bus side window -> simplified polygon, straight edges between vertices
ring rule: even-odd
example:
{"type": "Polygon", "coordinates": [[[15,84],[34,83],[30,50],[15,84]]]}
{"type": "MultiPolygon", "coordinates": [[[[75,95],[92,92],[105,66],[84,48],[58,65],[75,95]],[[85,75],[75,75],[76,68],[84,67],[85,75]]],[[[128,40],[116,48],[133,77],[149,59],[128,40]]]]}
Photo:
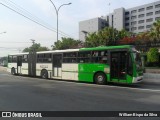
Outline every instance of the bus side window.
{"type": "Polygon", "coordinates": [[[28,62],[28,55],[23,55],[22,62],[24,63],[28,62]]]}
{"type": "Polygon", "coordinates": [[[81,63],[90,63],[91,53],[91,51],[87,51],[83,52],[79,52],[78,55],[78,62],[81,63]]]}
{"type": "Polygon", "coordinates": [[[92,58],[92,63],[100,63],[104,64],[108,63],[108,57],[107,59],[108,54],[107,51],[93,51],[92,58]]]}
{"type": "Polygon", "coordinates": [[[8,56],[8,63],[12,63],[12,56],[8,56]]]}
{"type": "Polygon", "coordinates": [[[12,62],[15,63],[17,62],[17,56],[13,56],[12,58],[12,62]]]}
{"type": "Polygon", "coordinates": [[[108,61],[107,56],[103,56],[101,59],[101,63],[102,63],[106,64],[108,61]]]}
{"type": "Polygon", "coordinates": [[[77,63],[77,52],[71,52],[67,53],[64,53],[63,56],[63,63],[77,63]]]}

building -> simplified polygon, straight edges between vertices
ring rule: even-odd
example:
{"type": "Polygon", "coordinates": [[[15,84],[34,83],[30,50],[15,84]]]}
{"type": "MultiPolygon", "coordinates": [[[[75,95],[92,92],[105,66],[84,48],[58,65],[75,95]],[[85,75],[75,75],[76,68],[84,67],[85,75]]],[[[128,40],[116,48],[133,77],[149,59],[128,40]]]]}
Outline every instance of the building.
{"type": "MultiPolygon", "coordinates": [[[[122,8],[115,9],[114,11],[105,17],[104,16],[102,22],[92,22],[93,20],[97,21],[94,19],[88,20],[80,22],[79,25],[79,39],[84,41],[85,40],[85,36],[87,33],[94,32],[98,31],[107,26],[115,28],[118,30],[126,29],[128,31],[134,33],[138,33],[146,31],[150,29],[155,21],[159,19],[160,19],[160,1],[159,1],[139,6],[128,9],[122,8]],[[85,35],[83,32],[80,31],[85,31],[85,35]],[[103,25],[102,23],[105,23],[104,26],[103,25]],[[97,28],[99,29],[94,29],[97,28]],[[102,26],[104,27],[100,27],[102,26]]],[[[101,21],[101,18],[99,18],[100,20],[98,21],[101,21]]]]}
{"type": "Polygon", "coordinates": [[[107,26],[107,22],[105,18],[101,17],[102,18],[95,18],[88,20],[79,22],[79,36],[80,40],[85,41],[85,38],[88,33],[91,33],[96,32],[102,29],[107,26]]]}
{"type": "Polygon", "coordinates": [[[159,1],[157,2],[156,2],[140,6],[128,9],[125,12],[125,29],[128,31],[135,33],[143,32],[149,30],[152,26],[154,22],[158,19],[160,19],[160,1],[159,1]]]}

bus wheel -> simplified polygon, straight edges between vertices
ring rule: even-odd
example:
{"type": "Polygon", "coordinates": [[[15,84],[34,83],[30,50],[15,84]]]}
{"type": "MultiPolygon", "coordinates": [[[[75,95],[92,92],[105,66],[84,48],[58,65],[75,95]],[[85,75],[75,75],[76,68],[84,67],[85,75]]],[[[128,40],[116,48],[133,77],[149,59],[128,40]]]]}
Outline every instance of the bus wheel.
{"type": "Polygon", "coordinates": [[[95,83],[98,84],[102,85],[106,84],[106,75],[104,73],[100,72],[99,72],[95,74],[94,79],[95,83]]]}
{"type": "Polygon", "coordinates": [[[12,68],[11,70],[11,74],[14,75],[15,75],[16,71],[15,73],[15,68],[12,68]]]}
{"type": "Polygon", "coordinates": [[[48,74],[47,70],[42,70],[41,73],[41,77],[44,79],[48,79],[48,74]]]}

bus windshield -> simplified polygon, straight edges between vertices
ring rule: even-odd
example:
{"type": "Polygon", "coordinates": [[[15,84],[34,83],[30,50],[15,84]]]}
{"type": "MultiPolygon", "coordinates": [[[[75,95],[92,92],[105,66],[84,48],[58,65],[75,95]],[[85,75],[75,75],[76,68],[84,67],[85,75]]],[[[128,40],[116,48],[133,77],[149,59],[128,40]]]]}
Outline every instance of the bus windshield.
{"type": "Polygon", "coordinates": [[[134,51],[133,54],[134,60],[136,64],[137,69],[139,69],[143,66],[142,65],[140,54],[141,53],[139,53],[136,51],[134,51]]]}

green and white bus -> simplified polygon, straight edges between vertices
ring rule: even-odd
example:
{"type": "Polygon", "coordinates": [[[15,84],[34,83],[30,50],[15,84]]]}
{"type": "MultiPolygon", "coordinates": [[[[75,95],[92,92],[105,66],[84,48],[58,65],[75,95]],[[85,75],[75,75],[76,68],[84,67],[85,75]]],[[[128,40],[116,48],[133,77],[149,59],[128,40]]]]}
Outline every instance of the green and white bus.
{"type": "Polygon", "coordinates": [[[141,60],[139,53],[134,47],[135,46],[126,45],[122,45],[124,46],[112,46],[106,47],[106,46],[90,48],[71,49],[63,50],[59,50],[39,52],[21,53],[14,54],[10,54],[8,57],[8,71],[12,73],[10,74],[17,75],[25,75],[32,76],[34,77],[39,76],[46,79],[50,78],[51,79],[59,79],[75,81],[89,82],[93,82],[97,84],[105,84],[109,82],[124,83],[129,84],[141,82],[143,78],[143,71],[142,67],[141,60]]]}

